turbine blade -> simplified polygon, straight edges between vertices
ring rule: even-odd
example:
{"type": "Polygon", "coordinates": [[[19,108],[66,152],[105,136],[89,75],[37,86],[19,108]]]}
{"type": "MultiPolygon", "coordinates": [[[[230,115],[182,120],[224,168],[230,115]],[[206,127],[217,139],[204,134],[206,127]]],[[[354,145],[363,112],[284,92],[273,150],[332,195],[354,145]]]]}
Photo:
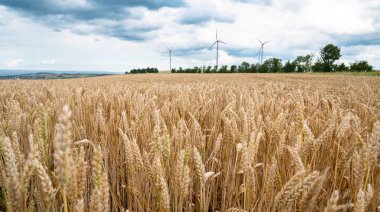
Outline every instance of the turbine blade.
{"type": "Polygon", "coordinates": [[[259,38],[258,41],[262,44],[263,44],[259,38]]]}
{"type": "Polygon", "coordinates": [[[218,36],[217,31],[216,29],[216,40],[218,40],[218,36]]]}
{"type": "Polygon", "coordinates": [[[222,41],[217,41],[221,43],[226,44],[226,43],[222,41]]]}
{"type": "Polygon", "coordinates": [[[217,42],[216,40],[209,48],[212,48],[217,42]]]}
{"type": "Polygon", "coordinates": [[[267,41],[263,43],[263,45],[269,43],[271,41],[267,41]]]}

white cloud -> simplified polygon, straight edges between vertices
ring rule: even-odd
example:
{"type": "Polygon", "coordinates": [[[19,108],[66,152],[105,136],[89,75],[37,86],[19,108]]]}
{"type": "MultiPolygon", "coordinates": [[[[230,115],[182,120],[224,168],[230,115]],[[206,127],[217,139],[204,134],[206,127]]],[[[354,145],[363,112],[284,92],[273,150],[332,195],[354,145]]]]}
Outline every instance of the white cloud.
{"type": "Polygon", "coordinates": [[[56,64],[57,60],[54,58],[52,59],[43,60],[41,63],[44,65],[52,65],[56,64]]]}
{"type": "Polygon", "coordinates": [[[4,65],[7,67],[8,67],[12,68],[17,67],[23,63],[24,61],[21,59],[17,59],[9,61],[4,65]]]}

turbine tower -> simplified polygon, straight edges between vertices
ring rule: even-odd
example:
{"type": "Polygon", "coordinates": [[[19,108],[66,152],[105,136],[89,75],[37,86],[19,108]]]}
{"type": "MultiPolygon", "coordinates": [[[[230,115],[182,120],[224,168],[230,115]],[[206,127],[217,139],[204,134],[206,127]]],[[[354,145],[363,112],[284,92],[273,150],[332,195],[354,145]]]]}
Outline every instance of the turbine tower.
{"type": "Polygon", "coordinates": [[[218,69],[218,61],[219,57],[218,59],[219,55],[218,53],[219,49],[219,43],[221,43],[226,44],[226,43],[218,39],[218,35],[216,30],[216,41],[209,47],[212,48],[216,43],[216,50],[217,48],[216,57],[216,69],[218,69]]]}
{"type": "Polygon", "coordinates": [[[169,71],[171,72],[172,70],[172,57],[171,59],[172,55],[172,49],[168,49],[169,55],[170,69],[169,71]]]}
{"type": "Polygon", "coordinates": [[[260,51],[259,55],[260,67],[262,65],[263,59],[264,45],[270,42],[271,41],[262,42],[259,38],[258,41],[259,41],[261,45],[260,49],[259,53],[260,51]]]}

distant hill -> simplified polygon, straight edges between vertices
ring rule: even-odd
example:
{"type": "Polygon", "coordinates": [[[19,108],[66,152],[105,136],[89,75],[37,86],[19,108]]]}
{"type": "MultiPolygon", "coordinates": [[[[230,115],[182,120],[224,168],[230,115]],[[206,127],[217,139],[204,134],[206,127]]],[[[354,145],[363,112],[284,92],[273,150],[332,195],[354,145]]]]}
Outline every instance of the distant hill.
{"type": "Polygon", "coordinates": [[[0,77],[3,76],[12,76],[28,74],[36,74],[36,73],[40,74],[44,74],[48,73],[53,74],[82,74],[89,75],[87,74],[94,75],[104,75],[117,74],[121,74],[124,72],[117,72],[97,71],[68,71],[62,70],[64,71],[48,70],[16,70],[0,69],[0,77]]]}
{"type": "Polygon", "coordinates": [[[60,73],[42,72],[38,72],[36,73],[32,73],[18,74],[10,75],[0,76],[0,79],[66,79],[73,78],[92,77],[109,75],[112,75],[108,73],[107,74],[101,73],[103,74],[86,73],[71,73],[73,72],[67,73],[60,73]]]}

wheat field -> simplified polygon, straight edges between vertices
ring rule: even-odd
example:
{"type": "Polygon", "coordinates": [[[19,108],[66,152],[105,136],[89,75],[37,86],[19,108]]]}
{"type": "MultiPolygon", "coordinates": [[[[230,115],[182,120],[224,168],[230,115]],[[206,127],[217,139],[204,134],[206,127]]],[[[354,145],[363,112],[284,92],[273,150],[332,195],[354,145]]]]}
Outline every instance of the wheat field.
{"type": "Polygon", "coordinates": [[[264,75],[248,74],[224,75],[159,74],[151,75],[116,76],[80,79],[35,81],[7,80],[0,81],[0,189],[0,211],[202,211],[375,211],[380,209],[380,162],[378,158],[380,151],[380,78],[375,77],[330,75],[264,75]]]}

